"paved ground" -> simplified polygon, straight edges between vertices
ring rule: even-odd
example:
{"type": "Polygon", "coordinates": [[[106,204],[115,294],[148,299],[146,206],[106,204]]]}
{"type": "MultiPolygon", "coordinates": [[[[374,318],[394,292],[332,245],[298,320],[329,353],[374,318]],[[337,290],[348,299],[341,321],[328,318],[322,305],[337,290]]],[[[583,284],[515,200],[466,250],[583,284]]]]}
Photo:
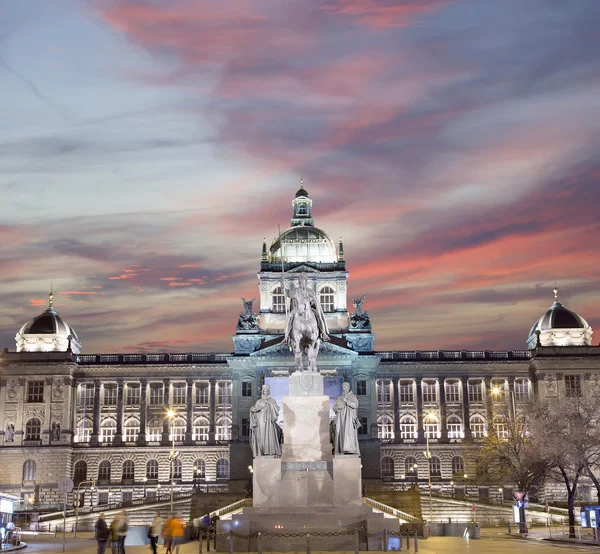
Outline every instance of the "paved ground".
{"type": "MultiPolygon", "coordinates": [[[[460,538],[449,538],[435,537],[419,542],[419,552],[425,554],[554,554],[600,552],[598,547],[585,546],[581,547],[569,544],[554,544],[535,539],[526,540],[508,537],[499,529],[484,529],[482,540],[468,540],[460,538]]],[[[29,536],[25,538],[29,545],[23,553],[53,553],[60,554],[62,550],[62,538],[43,536],[33,537],[29,536]]],[[[66,552],[70,553],[91,554],[96,554],[96,544],[93,539],[85,538],[66,538],[66,552]]],[[[198,542],[181,545],[180,554],[196,554],[198,550],[198,542]]],[[[151,552],[149,546],[127,547],[126,554],[147,554],[151,552]]],[[[164,547],[159,547],[159,554],[164,554],[164,547]]],[[[111,554],[109,546],[105,554],[111,554]]]]}

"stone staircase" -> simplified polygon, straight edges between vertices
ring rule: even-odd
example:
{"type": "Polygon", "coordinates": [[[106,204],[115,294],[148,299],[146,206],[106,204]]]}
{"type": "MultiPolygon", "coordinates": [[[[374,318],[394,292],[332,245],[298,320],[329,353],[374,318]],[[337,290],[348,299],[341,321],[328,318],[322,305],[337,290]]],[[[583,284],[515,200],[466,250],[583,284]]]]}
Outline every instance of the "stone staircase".
{"type": "Polygon", "coordinates": [[[421,521],[423,518],[422,512],[421,495],[418,487],[412,487],[406,490],[392,490],[387,487],[365,487],[365,496],[382,504],[411,515],[417,520],[421,521]]]}

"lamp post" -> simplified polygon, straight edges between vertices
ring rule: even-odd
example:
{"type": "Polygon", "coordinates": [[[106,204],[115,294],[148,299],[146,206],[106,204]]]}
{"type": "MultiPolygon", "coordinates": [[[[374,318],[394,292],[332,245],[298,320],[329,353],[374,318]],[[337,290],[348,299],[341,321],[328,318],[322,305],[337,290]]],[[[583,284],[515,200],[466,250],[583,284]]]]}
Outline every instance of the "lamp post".
{"type": "Polygon", "coordinates": [[[82,484],[87,484],[91,485],[90,489],[92,492],[95,488],[95,478],[90,480],[80,482],[77,487],[77,492],[75,504],[75,519],[76,517],[74,532],[74,537],[78,536],[77,535],[78,523],[78,511],[81,500],[80,493],[80,488],[82,484]]]}
{"type": "Polygon", "coordinates": [[[147,476],[143,478],[144,486],[144,499],[146,499],[147,490],[146,492],[146,490],[148,478],[147,476]]]}

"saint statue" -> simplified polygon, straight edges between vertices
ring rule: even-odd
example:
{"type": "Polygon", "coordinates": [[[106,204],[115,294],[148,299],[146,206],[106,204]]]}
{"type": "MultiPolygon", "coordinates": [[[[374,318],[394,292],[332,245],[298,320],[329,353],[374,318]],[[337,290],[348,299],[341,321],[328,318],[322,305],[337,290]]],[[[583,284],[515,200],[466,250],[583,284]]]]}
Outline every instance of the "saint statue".
{"type": "Polygon", "coordinates": [[[60,441],[60,423],[56,422],[52,422],[51,432],[51,436],[53,441],[60,441]]]}
{"type": "Polygon", "coordinates": [[[263,385],[261,391],[261,397],[250,410],[250,443],[254,457],[267,456],[281,456],[282,451],[281,446],[283,435],[282,429],[277,423],[279,412],[279,408],[275,400],[271,398],[269,385],[263,385]]]}
{"type": "Polygon", "coordinates": [[[310,288],[305,273],[300,273],[298,287],[284,289],[287,296],[291,298],[290,312],[286,325],[284,340],[294,353],[296,364],[298,371],[303,371],[302,354],[306,350],[308,361],[308,371],[317,371],[316,361],[321,341],[329,341],[329,333],[323,310],[315,291],[310,288]]]}
{"type": "Polygon", "coordinates": [[[337,398],[333,408],[335,415],[335,436],[334,451],[336,455],[346,454],[353,455],[360,455],[358,440],[358,430],[360,423],[357,415],[359,403],[356,396],[351,392],[349,383],[344,382],[342,386],[342,395],[337,398]]]}
{"type": "Polygon", "coordinates": [[[14,440],[14,426],[11,422],[7,425],[7,429],[5,433],[5,442],[13,442],[14,440]]]}

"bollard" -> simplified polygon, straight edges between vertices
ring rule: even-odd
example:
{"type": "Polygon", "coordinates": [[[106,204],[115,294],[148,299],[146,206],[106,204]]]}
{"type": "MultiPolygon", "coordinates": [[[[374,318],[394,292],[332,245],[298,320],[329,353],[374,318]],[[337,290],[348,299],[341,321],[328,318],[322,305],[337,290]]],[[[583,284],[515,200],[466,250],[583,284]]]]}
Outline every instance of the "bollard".
{"type": "Polygon", "coordinates": [[[387,552],[388,550],[388,540],[387,533],[388,533],[387,529],[384,529],[383,532],[383,551],[387,552]]]}
{"type": "Polygon", "coordinates": [[[306,534],[306,554],[310,554],[310,534],[306,534]]]}
{"type": "Polygon", "coordinates": [[[509,520],[508,525],[508,534],[511,534],[511,524],[509,520]]]}
{"type": "Polygon", "coordinates": [[[261,539],[262,533],[259,531],[257,534],[257,554],[262,554],[262,550],[261,539]]]}
{"type": "Polygon", "coordinates": [[[407,542],[407,550],[410,550],[410,532],[407,532],[406,538],[407,542]]]}
{"type": "Polygon", "coordinates": [[[216,527],[215,525],[214,536],[214,544],[213,544],[215,552],[217,549],[217,534],[216,527]]]}
{"type": "Polygon", "coordinates": [[[360,543],[359,534],[359,530],[357,529],[354,530],[355,540],[355,554],[359,554],[360,543]]]}
{"type": "Polygon", "coordinates": [[[199,535],[198,539],[199,545],[199,551],[198,549],[199,554],[202,554],[202,549],[203,538],[203,533],[200,529],[199,531],[199,535]]]}
{"type": "Polygon", "coordinates": [[[415,529],[414,536],[414,550],[416,554],[418,551],[418,535],[416,530],[415,529]]]}
{"type": "Polygon", "coordinates": [[[402,543],[403,533],[404,532],[400,531],[398,536],[399,538],[399,551],[403,550],[402,549],[402,543]]]}

